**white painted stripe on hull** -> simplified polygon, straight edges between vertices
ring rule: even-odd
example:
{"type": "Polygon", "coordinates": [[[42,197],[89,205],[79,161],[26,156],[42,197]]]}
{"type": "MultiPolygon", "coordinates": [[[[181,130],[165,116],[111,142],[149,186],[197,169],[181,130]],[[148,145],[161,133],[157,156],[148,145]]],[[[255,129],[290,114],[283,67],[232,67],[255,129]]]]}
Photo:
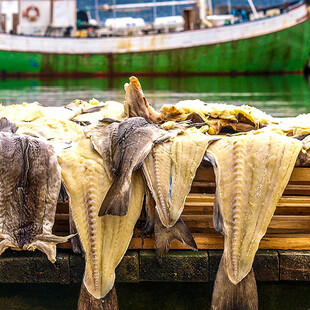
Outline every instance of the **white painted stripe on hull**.
{"type": "Polygon", "coordinates": [[[307,6],[303,4],[288,12],[277,16],[256,21],[242,23],[229,26],[174,33],[128,37],[90,38],[60,38],[40,37],[22,36],[6,34],[0,34],[0,50],[9,51],[31,52],[63,54],[83,54],[120,53],[167,50],[209,45],[250,38],[260,36],[279,31],[292,27],[304,20],[309,15],[307,6]]]}

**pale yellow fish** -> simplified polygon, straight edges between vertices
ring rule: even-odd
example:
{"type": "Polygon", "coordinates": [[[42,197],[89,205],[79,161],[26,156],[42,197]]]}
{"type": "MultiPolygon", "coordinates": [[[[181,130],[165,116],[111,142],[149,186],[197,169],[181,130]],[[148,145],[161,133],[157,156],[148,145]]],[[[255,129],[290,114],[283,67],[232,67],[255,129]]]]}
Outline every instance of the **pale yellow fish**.
{"type": "Polygon", "coordinates": [[[302,146],[300,141],[270,131],[268,133],[250,134],[224,138],[210,145],[206,153],[215,161],[216,189],[216,198],[214,206],[214,227],[224,235],[224,252],[225,270],[231,282],[237,284],[250,272],[254,258],[261,239],[265,234],[278,202],[287,184],[302,146]]]}
{"type": "Polygon", "coordinates": [[[102,202],[111,185],[111,182],[104,168],[103,161],[99,154],[92,150],[90,139],[84,138],[79,141],[71,148],[63,151],[59,161],[62,168],[62,175],[69,197],[69,202],[73,217],[85,254],[86,264],[84,278],[84,283],[88,291],[96,298],[102,298],[110,291],[114,284],[115,276],[115,269],[121,260],[126,251],[132,236],[135,224],[139,217],[141,210],[145,190],[144,183],[139,171],[133,172],[132,182],[133,186],[127,215],[122,217],[107,215],[98,218],[98,213],[102,202]]]}
{"type": "Polygon", "coordinates": [[[160,219],[164,226],[168,227],[172,227],[180,217],[184,207],[185,200],[191,188],[192,181],[205,153],[207,147],[212,137],[204,134],[195,128],[185,130],[184,134],[178,135],[170,141],[156,145],[143,163],[143,170],[149,187],[155,200],[157,209],[160,219]]]}

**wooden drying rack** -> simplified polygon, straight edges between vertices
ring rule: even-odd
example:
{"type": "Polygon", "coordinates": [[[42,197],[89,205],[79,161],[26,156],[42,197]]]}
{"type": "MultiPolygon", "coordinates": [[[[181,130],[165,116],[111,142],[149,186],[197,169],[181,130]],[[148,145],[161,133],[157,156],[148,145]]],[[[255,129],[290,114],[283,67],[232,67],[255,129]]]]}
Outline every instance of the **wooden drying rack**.
{"type": "MultiPolygon", "coordinates": [[[[305,250],[310,250],[310,168],[304,167],[295,167],[289,182],[279,202],[266,234],[260,244],[260,249],[305,250]]],[[[213,168],[200,166],[192,185],[191,191],[186,200],[182,218],[189,228],[193,235],[199,249],[223,249],[223,239],[222,235],[214,230],[213,226],[212,217],[215,187],[213,168]]],[[[58,203],[54,230],[54,234],[69,234],[69,227],[68,202],[63,203],[58,203]]],[[[142,249],[141,228],[144,217],[142,216],[137,224],[129,249],[142,249]]],[[[145,236],[143,249],[154,249],[154,238],[146,238],[145,236]]],[[[171,249],[186,249],[187,247],[176,241],[171,244],[171,249]]],[[[71,242],[58,245],[59,248],[71,248],[71,242]]]]}

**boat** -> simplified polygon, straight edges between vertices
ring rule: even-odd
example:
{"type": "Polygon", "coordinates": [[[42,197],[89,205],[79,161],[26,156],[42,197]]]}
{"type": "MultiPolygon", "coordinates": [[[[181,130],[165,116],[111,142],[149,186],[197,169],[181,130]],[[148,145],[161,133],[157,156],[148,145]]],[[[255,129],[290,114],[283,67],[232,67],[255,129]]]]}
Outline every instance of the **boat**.
{"type": "MultiPolygon", "coordinates": [[[[270,17],[258,18],[249,21],[220,26],[182,31],[88,38],[64,37],[50,37],[46,36],[13,34],[4,32],[0,33],[0,71],[2,76],[46,76],[65,75],[69,76],[102,75],[109,76],[134,74],[139,75],[183,75],[198,74],[202,75],[296,73],[302,73],[307,65],[310,52],[310,5],[306,2],[298,2],[289,6],[278,14],[270,17]]],[[[36,7],[31,6],[32,14],[29,19],[29,11],[23,12],[29,20],[37,18],[36,7]]],[[[204,11],[205,21],[217,18],[205,15],[206,5],[204,11]]],[[[62,1],[55,1],[54,5],[62,1]]]]}

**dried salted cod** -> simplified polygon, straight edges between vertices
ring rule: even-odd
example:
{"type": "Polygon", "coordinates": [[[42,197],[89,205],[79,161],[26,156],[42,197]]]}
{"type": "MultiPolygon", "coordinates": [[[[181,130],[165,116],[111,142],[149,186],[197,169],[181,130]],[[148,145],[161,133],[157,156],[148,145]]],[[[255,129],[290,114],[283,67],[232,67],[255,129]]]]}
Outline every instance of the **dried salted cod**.
{"type": "Polygon", "coordinates": [[[125,100],[124,105],[124,112],[127,117],[137,117],[141,116],[149,122],[152,123],[161,123],[160,114],[154,110],[154,109],[148,102],[144,95],[141,85],[139,81],[136,77],[133,76],[129,78],[130,84],[126,83],[124,87],[126,92],[125,100]]]}
{"type": "Polygon", "coordinates": [[[2,117],[0,120],[0,131],[2,132],[6,132],[15,133],[17,131],[18,127],[7,119],[8,118],[2,117]]]}
{"type": "Polygon", "coordinates": [[[215,168],[216,180],[216,198],[214,212],[214,227],[225,235],[225,248],[224,255],[227,260],[227,273],[232,283],[236,284],[246,276],[251,268],[253,260],[261,239],[265,233],[272,217],[277,203],[280,198],[289,179],[302,145],[300,141],[270,132],[255,135],[251,134],[224,138],[212,144],[207,150],[207,154],[214,158],[216,164],[215,168]]]}
{"type": "Polygon", "coordinates": [[[224,138],[214,143],[208,148],[207,154],[213,161],[216,178],[216,195],[213,219],[215,229],[221,232],[224,236],[224,253],[222,259],[221,267],[218,272],[216,283],[218,288],[214,289],[213,300],[214,309],[228,309],[224,306],[229,298],[238,302],[237,309],[243,297],[231,298],[240,288],[237,284],[244,279],[245,283],[245,289],[253,290],[254,285],[247,276],[251,270],[253,261],[261,239],[265,233],[275,210],[277,203],[286,187],[302,145],[300,141],[270,131],[257,133],[224,138]],[[219,282],[227,277],[236,286],[231,286],[231,291],[222,295],[222,288],[224,284],[219,282]],[[221,308],[217,304],[222,304],[221,308]]]}
{"type": "Polygon", "coordinates": [[[93,99],[89,102],[94,106],[92,107],[88,107],[83,109],[81,113],[70,119],[73,121],[83,125],[95,124],[99,122],[99,121],[103,119],[108,118],[116,120],[120,120],[124,119],[124,105],[118,102],[112,101],[103,102],[99,102],[93,99]],[[97,105],[94,104],[97,102],[97,105]]]}
{"type": "Polygon", "coordinates": [[[186,129],[183,134],[177,136],[170,141],[156,145],[151,152],[146,158],[143,164],[143,170],[149,187],[152,193],[156,203],[156,208],[163,224],[167,227],[172,227],[179,218],[182,212],[186,198],[190,190],[193,179],[197,169],[200,164],[206,149],[209,143],[213,138],[202,133],[196,128],[186,129]]]}
{"type": "Polygon", "coordinates": [[[10,247],[17,250],[33,250],[38,249],[45,253],[50,261],[54,262],[56,257],[56,244],[67,241],[69,237],[59,237],[52,234],[52,230],[56,211],[56,205],[61,183],[61,173],[53,147],[42,142],[31,138],[10,133],[0,133],[0,188],[1,192],[0,207],[0,255],[5,249],[10,247]]]}
{"type": "Polygon", "coordinates": [[[184,100],[186,101],[181,101],[175,105],[163,105],[160,111],[160,118],[164,121],[181,121],[190,119],[194,119],[193,123],[197,121],[198,116],[198,124],[203,122],[211,126],[207,133],[212,134],[217,134],[224,130],[232,130],[238,132],[242,132],[260,128],[272,123],[276,121],[273,118],[258,109],[244,105],[240,106],[231,105],[214,103],[205,103],[199,100],[184,100]]]}
{"type": "Polygon", "coordinates": [[[88,291],[96,298],[102,298],[110,291],[113,286],[115,277],[115,269],[125,253],[130,242],[135,224],[141,212],[143,198],[145,189],[142,177],[138,171],[133,173],[132,180],[133,186],[127,215],[120,217],[108,215],[102,217],[98,217],[99,210],[104,197],[111,186],[111,182],[105,170],[103,161],[96,151],[92,150],[90,139],[84,138],[77,142],[74,147],[63,151],[62,155],[59,159],[62,169],[62,174],[69,197],[69,202],[73,217],[85,254],[86,264],[84,278],[84,283],[88,291]]]}
{"type": "Polygon", "coordinates": [[[185,133],[177,136],[170,141],[156,145],[143,163],[143,169],[146,180],[155,202],[148,196],[146,208],[148,217],[146,228],[147,232],[155,225],[155,243],[157,252],[160,258],[166,250],[167,251],[171,242],[175,239],[186,244],[193,249],[197,248],[195,242],[188,229],[180,217],[184,207],[185,200],[190,190],[192,182],[197,169],[200,164],[211,137],[205,135],[195,128],[185,130],[185,133]]]}
{"type": "Polygon", "coordinates": [[[131,181],[132,173],[140,167],[143,161],[152,149],[153,145],[169,139],[172,135],[168,132],[161,129],[152,124],[149,124],[144,118],[138,117],[133,117],[119,123],[115,122],[105,127],[97,128],[91,133],[92,144],[104,160],[104,164],[109,177],[113,182],[102,204],[99,214],[99,216],[107,214],[122,216],[127,213],[131,190],[131,181]]]}
{"type": "Polygon", "coordinates": [[[49,141],[68,142],[73,141],[83,136],[84,136],[83,129],[82,127],[72,121],[53,118],[47,118],[43,117],[38,119],[31,122],[17,122],[19,128],[17,132],[21,134],[25,134],[48,140],[49,141]]]}
{"type": "Polygon", "coordinates": [[[48,118],[55,118],[63,120],[68,120],[74,116],[75,112],[65,108],[66,107],[49,107],[42,105],[37,102],[32,103],[25,103],[18,105],[0,106],[0,117],[5,117],[11,121],[15,123],[20,122],[31,122],[38,119],[43,117],[48,118]]]}

